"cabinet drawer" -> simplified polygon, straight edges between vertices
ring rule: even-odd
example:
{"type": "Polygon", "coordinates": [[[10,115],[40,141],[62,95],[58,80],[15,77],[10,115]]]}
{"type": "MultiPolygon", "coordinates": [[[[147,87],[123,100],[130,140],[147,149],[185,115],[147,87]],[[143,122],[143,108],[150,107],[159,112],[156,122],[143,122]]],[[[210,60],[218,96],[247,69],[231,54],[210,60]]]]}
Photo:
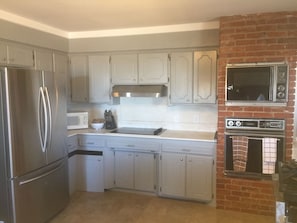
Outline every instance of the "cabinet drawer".
{"type": "Polygon", "coordinates": [[[100,147],[104,147],[105,145],[105,139],[99,136],[82,135],[79,135],[78,141],[80,146],[86,147],[85,146],[91,147],[89,146],[100,147]]]}
{"type": "Polygon", "coordinates": [[[171,142],[167,142],[162,144],[162,151],[173,152],[187,153],[204,155],[208,155],[212,156],[214,155],[215,147],[216,144],[212,142],[188,142],[175,141],[171,142]]]}
{"type": "Polygon", "coordinates": [[[66,140],[68,152],[69,153],[77,149],[78,145],[78,141],[76,140],[78,140],[76,135],[72,136],[67,137],[67,140],[66,140]]]}
{"type": "Polygon", "coordinates": [[[140,139],[121,139],[115,138],[107,141],[107,146],[111,148],[122,149],[134,150],[138,151],[139,150],[145,151],[158,152],[160,149],[160,144],[157,142],[153,142],[152,140],[140,139]]]}

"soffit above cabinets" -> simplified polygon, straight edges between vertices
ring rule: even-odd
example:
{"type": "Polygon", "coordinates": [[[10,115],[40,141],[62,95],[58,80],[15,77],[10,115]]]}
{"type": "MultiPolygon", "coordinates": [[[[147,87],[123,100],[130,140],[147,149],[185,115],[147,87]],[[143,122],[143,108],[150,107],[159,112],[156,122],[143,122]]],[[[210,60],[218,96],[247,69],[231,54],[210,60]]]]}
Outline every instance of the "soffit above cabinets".
{"type": "Polygon", "coordinates": [[[93,0],[82,1],[64,0],[39,1],[33,0],[1,0],[0,11],[0,19],[8,21],[29,27],[68,38],[79,38],[107,36],[115,36],[156,33],[201,30],[202,29],[213,29],[219,27],[218,19],[222,16],[227,16],[266,12],[287,11],[291,11],[297,8],[297,0],[260,0],[240,1],[240,5],[237,0],[199,0],[167,0],[163,1],[155,0],[124,0],[120,1],[116,0],[103,1],[93,0]]]}

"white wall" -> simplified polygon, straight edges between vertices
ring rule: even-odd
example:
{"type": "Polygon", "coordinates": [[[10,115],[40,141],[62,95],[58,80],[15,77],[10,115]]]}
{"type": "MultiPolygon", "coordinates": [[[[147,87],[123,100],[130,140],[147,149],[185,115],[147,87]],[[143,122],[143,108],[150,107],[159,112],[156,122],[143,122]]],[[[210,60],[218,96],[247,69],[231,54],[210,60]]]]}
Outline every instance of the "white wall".
{"type": "Polygon", "coordinates": [[[167,98],[121,98],[121,103],[118,105],[106,105],[84,104],[70,104],[68,107],[68,111],[89,111],[89,119],[90,123],[94,118],[103,118],[105,109],[111,109],[114,115],[118,125],[118,127],[141,127],[156,128],[161,127],[174,130],[209,131],[216,131],[217,127],[217,105],[185,105],[167,106],[167,98]]]}

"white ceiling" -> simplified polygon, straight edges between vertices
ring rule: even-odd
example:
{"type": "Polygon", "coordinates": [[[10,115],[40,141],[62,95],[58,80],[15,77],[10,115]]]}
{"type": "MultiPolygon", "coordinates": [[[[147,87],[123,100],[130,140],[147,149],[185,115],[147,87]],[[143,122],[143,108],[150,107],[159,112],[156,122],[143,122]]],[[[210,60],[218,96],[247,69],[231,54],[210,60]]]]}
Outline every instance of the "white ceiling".
{"type": "Polygon", "coordinates": [[[178,29],[186,26],[190,29],[189,25],[194,29],[206,27],[200,24],[207,24],[214,25],[213,21],[217,21],[220,16],[241,15],[253,13],[283,11],[297,11],[297,0],[51,0],[47,1],[37,0],[0,0],[0,18],[34,28],[68,37],[75,36],[70,34],[88,33],[117,30],[118,31],[132,30],[135,32],[144,28],[150,28],[150,32],[161,32],[163,27],[164,29],[172,27],[178,29]]]}

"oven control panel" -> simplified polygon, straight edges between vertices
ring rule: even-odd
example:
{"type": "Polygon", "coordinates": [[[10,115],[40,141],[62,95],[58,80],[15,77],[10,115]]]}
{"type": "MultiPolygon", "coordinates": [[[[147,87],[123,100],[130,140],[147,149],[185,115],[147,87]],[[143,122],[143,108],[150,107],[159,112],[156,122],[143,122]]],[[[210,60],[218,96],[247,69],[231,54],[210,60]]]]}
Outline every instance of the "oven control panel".
{"type": "Polygon", "coordinates": [[[225,121],[225,125],[226,129],[241,129],[260,130],[274,130],[281,131],[285,130],[285,120],[279,119],[248,119],[230,118],[226,118],[225,121]]]}

